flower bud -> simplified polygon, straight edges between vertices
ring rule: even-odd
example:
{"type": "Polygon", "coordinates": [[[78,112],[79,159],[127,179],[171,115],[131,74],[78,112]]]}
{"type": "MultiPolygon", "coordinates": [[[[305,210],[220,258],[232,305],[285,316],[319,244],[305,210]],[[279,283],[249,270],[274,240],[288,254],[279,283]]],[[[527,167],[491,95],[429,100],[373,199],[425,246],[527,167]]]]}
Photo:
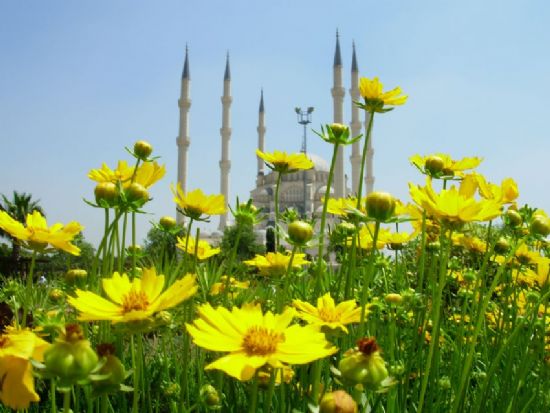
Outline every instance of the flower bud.
{"type": "Polygon", "coordinates": [[[374,338],[363,338],[358,341],[358,348],[349,350],[340,361],[339,367],[344,383],[351,385],[362,384],[372,390],[376,390],[380,385],[388,376],[388,372],[386,368],[385,363],[380,353],[379,348],[374,338]]]}
{"type": "Polygon", "coordinates": [[[430,175],[434,176],[442,172],[444,167],[444,162],[442,158],[438,156],[433,155],[428,157],[427,157],[425,161],[425,169],[430,175]]]}
{"type": "Polygon", "coordinates": [[[56,302],[60,301],[63,297],[64,295],[63,291],[57,288],[51,289],[48,295],[49,299],[55,302],[56,302]]]}
{"type": "Polygon", "coordinates": [[[111,182],[101,182],[95,187],[94,192],[95,197],[97,205],[101,205],[102,200],[110,206],[115,205],[119,195],[117,185],[111,182]]]}
{"type": "Polygon", "coordinates": [[[533,235],[539,235],[545,237],[550,234],[550,218],[541,215],[537,215],[532,219],[530,226],[530,230],[533,235]]]}
{"type": "Polygon", "coordinates": [[[164,229],[167,230],[169,230],[175,227],[176,227],[177,223],[175,219],[171,216],[163,216],[159,221],[160,226],[164,229]]]}
{"type": "Polygon", "coordinates": [[[353,399],[348,393],[343,390],[337,390],[332,392],[325,394],[321,400],[319,407],[320,408],[319,413],[355,413],[358,411],[358,407],[356,403],[353,399]]]}
{"type": "Polygon", "coordinates": [[[508,252],[510,248],[510,244],[506,238],[502,237],[498,239],[499,240],[495,243],[494,250],[495,252],[499,254],[504,254],[508,252]]]}
{"type": "Polygon", "coordinates": [[[105,359],[104,363],[96,374],[108,376],[99,381],[94,381],[94,388],[103,394],[118,390],[119,386],[124,380],[126,376],[125,368],[119,358],[115,356],[115,350],[113,345],[109,344],[100,344],[97,349],[98,354],[105,359]]]}
{"type": "Polygon", "coordinates": [[[134,153],[136,157],[142,160],[146,160],[151,154],[153,150],[153,148],[149,142],[142,140],[138,140],[134,145],[134,153]]]}
{"type": "Polygon", "coordinates": [[[91,347],[89,341],[85,339],[80,328],[77,324],[71,324],[66,326],[66,331],[64,336],[59,339],[44,352],[44,363],[48,372],[60,378],[63,384],[70,385],[87,378],[92,370],[97,366],[98,360],[98,356],[91,347]]]}
{"type": "Polygon", "coordinates": [[[392,217],[394,213],[396,205],[396,201],[394,197],[390,194],[386,192],[372,192],[367,196],[366,201],[366,207],[368,216],[382,222],[386,221],[392,217]]]}
{"type": "Polygon", "coordinates": [[[149,200],[149,194],[146,188],[142,185],[135,182],[130,184],[130,185],[126,190],[126,195],[129,201],[131,202],[135,201],[146,202],[149,200]]]}
{"type": "Polygon", "coordinates": [[[199,394],[201,399],[206,406],[210,410],[217,410],[221,409],[221,399],[219,394],[217,390],[210,384],[206,384],[201,387],[199,394]]]}
{"type": "Polygon", "coordinates": [[[73,283],[77,280],[79,279],[83,279],[87,277],[87,271],[83,269],[71,269],[66,272],[65,276],[65,280],[69,283],[73,283]]]}
{"type": "Polygon", "coordinates": [[[299,220],[294,221],[288,225],[288,232],[289,238],[292,244],[297,245],[303,245],[308,242],[312,238],[313,234],[313,230],[312,226],[307,222],[299,220]]]}
{"type": "Polygon", "coordinates": [[[332,123],[329,127],[331,130],[333,134],[336,139],[339,139],[342,134],[349,130],[349,127],[345,125],[338,123],[332,123]]]}
{"type": "Polygon", "coordinates": [[[508,209],[505,214],[505,222],[512,227],[516,227],[521,225],[523,221],[523,219],[520,214],[516,210],[512,209],[508,209]]]}
{"type": "Polygon", "coordinates": [[[394,293],[390,293],[386,295],[384,299],[385,299],[386,303],[397,305],[400,305],[403,301],[403,297],[399,294],[394,293]]]}
{"type": "Polygon", "coordinates": [[[463,274],[463,278],[467,283],[471,283],[470,284],[475,282],[477,278],[475,271],[471,270],[465,270],[463,274]]]}

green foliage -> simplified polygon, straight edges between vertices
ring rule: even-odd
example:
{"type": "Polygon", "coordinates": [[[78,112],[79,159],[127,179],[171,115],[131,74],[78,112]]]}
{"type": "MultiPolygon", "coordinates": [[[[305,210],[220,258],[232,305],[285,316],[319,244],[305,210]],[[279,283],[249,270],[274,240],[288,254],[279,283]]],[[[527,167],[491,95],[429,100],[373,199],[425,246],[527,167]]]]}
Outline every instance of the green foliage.
{"type": "Polygon", "coordinates": [[[91,270],[95,256],[95,249],[91,243],[85,240],[84,235],[80,234],[74,238],[72,243],[81,249],[80,256],[75,256],[66,252],[61,250],[57,250],[47,256],[47,261],[41,266],[45,271],[60,274],[64,274],[69,269],[76,268],[83,269],[89,272],[91,270]]]}
{"type": "Polygon", "coordinates": [[[252,226],[243,224],[237,224],[225,229],[220,247],[222,251],[222,256],[230,260],[233,253],[236,253],[236,259],[240,261],[250,259],[256,254],[260,254],[264,251],[264,247],[257,243],[255,235],[252,226]]]}
{"type": "Polygon", "coordinates": [[[147,234],[147,236],[144,242],[144,253],[153,259],[153,260],[162,259],[164,254],[169,260],[176,256],[177,247],[176,249],[177,237],[182,237],[185,235],[185,231],[183,227],[177,226],[169,231],[157,225],[153,225],[147,234]]]}

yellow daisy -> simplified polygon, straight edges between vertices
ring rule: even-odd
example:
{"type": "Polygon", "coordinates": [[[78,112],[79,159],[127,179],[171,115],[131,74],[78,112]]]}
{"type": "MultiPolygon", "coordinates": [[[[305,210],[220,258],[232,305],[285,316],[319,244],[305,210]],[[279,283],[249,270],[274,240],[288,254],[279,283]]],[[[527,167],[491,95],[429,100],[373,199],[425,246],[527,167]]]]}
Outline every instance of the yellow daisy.
{"type": "Polygon", "coordinates": [[[125,161],[119,161],[116,169],[113,170],[103,163],[101,169],[93,169],[89,171],[88,176],[91,180],[100,183],[110,182],[115,184],[120,181],[125,189],[133,182],[143,185],[146,189],[150,187],[164,176],[166,172],[165,165],[159,165],[156,161],[150,162],[143,162],[138,168],[134,175],[135,167],[131,166],[125,161]]]}
{"type": "Polygon", "coordinates": [[[199,317],[191,324],[186,324],[187,330],[196,345],[211,351],[229,353],[205,367],[206,370],[218,369],[239,380],[244,381],[251,379],[259,368],[266,365],[276,368],[282,368],[286,365],[305,364],[329,356],[338,350],[326,340],[325,335],[312,326],[290,325],[295,315],[295,311],[289,307],[281,314],[263,313],[260,305],[247,304],[240,308],[234,308],[230,311],[224,307],[213,308],[209,303],[198,308],[199,317]]]}
{"type": "MultiPolygon", "coordinates": [[[[361,227],[358,234],[358,245],[360,248],[369,250],[373,248],[375,224],[369,223],[361,227]]],[[[376,247],[378,249],[383,249],[387,243],[387,239],[390,233],[388,229],[381,227],[378,234],[377,238],[376,247]]],[[[352,239],[353,238],[349,237],[346,242],[347,247],[352,245],[352,239]]]]}
{"type": "Polygon", "coordinates": [[[475,221],[488,221],[493,219],[501,214],[502,204],[496,200],[490,199],[477,200],[464,191],[464,187],[456,188],[455,186],[437,193],[433,190],[430,179],[427,179],[427,185],[423,188],[413,184],[409,183],[410,194],[415,203],[420,206],[430,215],[450,225],[460,225],[464,223],[475,221]]]}
{"type": "Polygon", "coordinates": [[[507,178],[502,181],[500,186],[492,183],[487,182],[483,175],[477,173],[473,173],[465,176],[461,185],[469,187],[468,191],[473,194],[477,189],[481,197],[485,199],[492,199],[503,204],[511,203],[515,201],[519,195],[517,184],[512,178],[507,178]]]}
{"type": "Polygon", "coordinates": [[[348,300],[335,305],[334,299],[328,293],[317,299],[317,308],[307,302],[295,299],[293,302],[294,307],[298,310],[298,317],[310,324],[321,328],[325,327],[331,330],[340,330],[348,334],[347,324],[359,323],[361,315],[361,307],[356,304],[355,300],[348,300]]]}
{"type": "Polygon", "coordinates": [[[215,195],[205,195],[200,188],[184,194],[179,181],[176,187],[171,186],[171,190],[174,195],[173,201],[176,203],[182,214],[195,220],[205,219],[204,215],[208,216],[215,215],[223,215],[226,211],[225,197],[221,194],[215,195]]]}
{"type": "Polygon", "coordinates": [[[195,251],[199,260],[204,260],[220,253],[221,252],[220,248],[212,248],[208,242],[203,240],[199,240],[197,245],[196,239],[190,235],[188,242],[186,237],[177,237],[176,247],[186,252],[191,255],[195,255],[195,251]]]}
{"type": "Polygon", "coordinates": [[[259,150],[256,150],[256,154],[259,158],[263,159],[268,167],[273,170],[280,173],[287,173],[294,172],[298,170],[307,170],[313,168],[314,164],[304,153],[297,153],[289,154],[277,150],[272,153],[263,152],[259,150]]]}
{"type": "MultiPolygon", "coordinates": [[[[245,264],[251,266],[256,266],[260,272],[261,275],[280,276],[285,275],[290,262],[291,254],[287,250],[287,254],[283,254],[279,252],[274,253],[270,252],[265,255],[256,255],[253,259],[244,261],[245,264]]],[[[295,253],[292,263],[292,268],[299,269],[304,265],[311,263],[305,259],[305,254],[301,253],[295,253]]]]}
{"type": "MultiPolygon", "coordinates": [[[[351,211],[356,210],[357,206],[357,198],[353,197],[349,197],[345,198],[337,198],[339,199],[332,198],[328,199],[327,212],[334,215],[345,217],[349,215],[351,211]]],[[[361,202],[360,209],[361,212],[365,212],[365,202],[366,198],[363,198],[361,202]]]]}
{"type": "Polygon", "coordinates": [[[450,176],[457,175],[461,176],[465,170],[474,169],[483,161],[483,158],[477,157],[466,157],[459,160],[455,160],[448,154],[440,153],[437,153],[425,156],[422,156],[417,154],[410,157],[409,159],[411,163],[425,173],[428,173],[429,164],[428,166],[426,162],[434,159],[434,158],[439,160],[440,164],[438,168],[443,175],[450,176]]]}
{"type": "Polygon", "coordinates": [[[174,283],[163,292],[165,281],[164,275],[157,275],[154,268],[144,269],[141,278],[134,278],[131,282],[126,274],[113,273],[112,278],[102,280],[103,291],[111,301],[89,291],[76,290],[76,297],[69,297],[68,302],[80,312],[79,320],[83,321],[104,320],[109,320],[114,323],[138,321],[148,319],[155,313],[175,306],[194,295],[197,290],[196,280],[194,275],[189,274],[174,283]]]}
{"type": "Polygon", "coordinates": [[[43,354],[49,344],[28,330],[17,330],[12,328],[8,328],[5,334],[0,335],[0,401],[5,405],[13,409],[20,410],[27,409],[31,402],[37,402],[40,400],[38,395],[35,390],[30,358],[41,362],[43,359],[43,354]]]}
{"type": "Polygon", "coordinates": [[[467,236],[463,234],[452,234],[452,241],[453,245],[458,246],[465,248],[470,251],[481,254],[485,254],[487,250],[487,246],[486,242],[474,236],[467,236]]]}
{"type": "Polygon", "coordinates": [[[383,91],[383,84],[379,81],[378,77],[371,79],[364,77],[360,79],[359,88],[359,92],[365,101],[365,105],[360,105],[371,112],[384,112],[392,109],[383,109],[387,105],[391,106],[402,105],[407,101],[408,95],[402,95],[402,91],[400,87],[398,87],[386,92],[383,91]]]}
{"type": "Polygon", "coordinates": [[[250,285],[250,281],[239,281],[233,277],[229,277],[229,281],[227,275],[220,276],[220,281],[213,284],[210,291],[210,295],[217,295],[225,291],[227,285],[229,288],[229,290],[240,289],[248,289],[250,285]]]}
{"type": "Polygon", "coordinates": [[[0,229],[2,229],[18,240],[24,242],[25,246],[34,250],[45,250],[50,245],[55,248],[65,251],[73,255],[80,255],[80,249],[71,243],[76,235],[80,233],[84,227],[74,221],[65,225],[58,223],[48,227],[45,217],[36,210],[26,216],[26,226],[12,217],[4,211],[0,211],[0,229]]]}

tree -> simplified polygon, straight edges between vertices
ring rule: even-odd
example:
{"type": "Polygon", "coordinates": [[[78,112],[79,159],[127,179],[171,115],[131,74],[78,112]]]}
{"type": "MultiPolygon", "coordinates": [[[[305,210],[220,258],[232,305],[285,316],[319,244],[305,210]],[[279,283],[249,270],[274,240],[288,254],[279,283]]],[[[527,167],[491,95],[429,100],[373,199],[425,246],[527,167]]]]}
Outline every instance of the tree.
{"type": "Polygon", "coordinates": [[[238,223],[236,224],[225,228],[221,244],[220,246],[224,257],[228,259],[232,259],[231,255],[236,247],[236,260],[241,261],[253,258],[255,254],[263,253],[264,247],[256,242],[256,238],[253,229],[252,225],[238,223]],[[236,244],[238,238],[238,246],[236,244]]]}
{"type": "MultiPolygon", "coordinates": [[[[10,215],[13,218],[22,223],[25,223],[27,215],[35,211],[39,212],[43,215],[45,215],[43,209],[39,204],[40,200],[33,200],[32,195],[22,192],[13,191],[12,199],[8,199],[8,197],[2,194],[2,200],[0,203],[0,210],[4,211],[10,215]]],[[[21,253],[21,247],[19,241],[0,229],[0,237],[11,239],[12,247],[11,259],[14,263],[18,261],[21,253]]]]}

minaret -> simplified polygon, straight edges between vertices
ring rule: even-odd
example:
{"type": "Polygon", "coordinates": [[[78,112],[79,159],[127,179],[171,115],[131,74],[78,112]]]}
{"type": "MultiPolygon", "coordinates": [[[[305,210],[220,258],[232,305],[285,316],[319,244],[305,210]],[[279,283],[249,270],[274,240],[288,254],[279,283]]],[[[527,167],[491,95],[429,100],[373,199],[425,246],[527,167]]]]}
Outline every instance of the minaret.
{"type": "MultiPolygon", "coordinates": [[[[184,193],[187,191],[187,154],[190,143],[189,130],[189,110],[191,105],[190,92],[190,77],[188,53],[188,49],[186,45],[184,68],[183,69],[181,87],[180,98],[178,102],[180,113],[179,133],[176,141],[178,149],[178,174],[177,179],[181,186],[184,193]]],[[[181,224],[184,220],[184,216],[177,212],[177,222],[181,224]]]]}
{"type": "MultiPolygon", "coordinates": [[[[261,92],[261,97],[259,107],[258,124],[257,128],[258,138],[258,149],[264,153],[264,148],[265,138],[264,140],[266,130],[265,123],[265,112],[264,107],[263,88],[261,92]]],[[[264,173],[264,167],[265,163],[261,158],[257,157],[257,179],[259,180],[263,177],[264,173]]]]}
{"type": "MultiPolygon", "coordinates": [[[[229,53],[227,54],[224,78],[223,96],[221,97],[222,107],[222,126],[220,130],[222,145],[220,165],[220,192],[224,195],[226,204],[229,204],[229,174],[231,166],[229,150],[229,146],[231,134],[230,111],[230,107],[232,102],[231,91],[231,80],[229,58],[229,53]]],[[[228,212],[220,216],[219,230],[223,231],[227,224],[228,212]]]]}
{"type": "MultiPolygon", "coordinates": [[[[338,30],[336,33],[336,48],[334,57],[333,74],[333,87],[331,91],[333,99],[333,121],[336,123],[344,123],[343,114],[343,102],[345,94],[345,88],[343,87],[342,66],[338,30]]],[[[340,145],[337,155],[334,176],[334,194],[336,198],[344,197],[346,196],[344,162],[344,147],[340,145]]]]}
{"type": "MultiPolygon", "coordinates": [[[[361,128],[362,126],[359,113],[359,107],[354,102],[360,100],[359,83],[359,73],[355,48],[355,43],[353,43],[353,49],[351,71],[351,87],[349,91],[351,98],[351,119],[350,128],[352,137],[358,136],[361,132],[361,128]]],[[[361,147],[360,140],[352,144],[352,153],[350,157],[352,172],[352,193],[357,193],[359,185],[361,162],[361,147]]]]}

